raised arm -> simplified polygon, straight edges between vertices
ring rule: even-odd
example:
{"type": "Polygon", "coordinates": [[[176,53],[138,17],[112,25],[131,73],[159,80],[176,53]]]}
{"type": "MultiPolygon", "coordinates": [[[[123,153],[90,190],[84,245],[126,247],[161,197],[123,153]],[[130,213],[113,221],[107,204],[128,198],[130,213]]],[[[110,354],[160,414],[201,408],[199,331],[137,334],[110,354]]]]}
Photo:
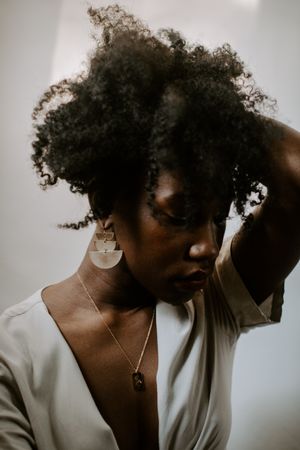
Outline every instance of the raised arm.
{"type": "Polygon", "coordinates": [[[245,284],[255,301],[259,304],[273,292],[287,276],[298,262],[300,253],[300,133],[281,123],[274,122],[282,131],[282,136],[274,141],[274,145],[270,149],[268,155],[269,160],[270,176],[268,184],[268,194],[262,205],[256,208],[253,214],[254,218],[251,227],[242,226],[234,238],[232,245],[232,257],[235,265],[245,284]]]}

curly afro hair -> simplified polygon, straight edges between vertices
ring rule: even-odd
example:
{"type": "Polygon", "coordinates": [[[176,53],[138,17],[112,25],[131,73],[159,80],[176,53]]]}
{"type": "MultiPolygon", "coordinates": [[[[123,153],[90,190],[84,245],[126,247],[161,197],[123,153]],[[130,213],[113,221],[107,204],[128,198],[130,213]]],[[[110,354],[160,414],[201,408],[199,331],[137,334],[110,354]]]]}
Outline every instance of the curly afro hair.
{"type": "Polygon", "coordinates": [[[211,51],[200,45],[190,45],[174,29],[165,29],[153,34],[146,25],[117,5],[88,11],[96,30],[100,28],[96,49],[90,59],[88,70],[74,79],[64,80],[50,87],[40,100],[33,113],[35,136],[32,159],[43,188],[54,185],[61,179],[69,183],[71,192],[90,195],[91,210],[80,223],[66,223],[61,227],[77,229],[109,214],[118,195],[136,184],[142,173],[147,190],[149,205],[153,205],[158,174],[164,169],[180,171],[184,185],[187,220],[191,221],[197,204],[197,193],[201,185],[201,198],[223,197],[232,199],[237,212],[244,217],[247,203],[254,192],[257,204],[263,200],[261,181],[266,179],[265,154],[273,135],[272,125],[262,114],[268,108],[274,109],[275,101],[269,98],[255,85],[251,74],[228,44],[211,51]]]}

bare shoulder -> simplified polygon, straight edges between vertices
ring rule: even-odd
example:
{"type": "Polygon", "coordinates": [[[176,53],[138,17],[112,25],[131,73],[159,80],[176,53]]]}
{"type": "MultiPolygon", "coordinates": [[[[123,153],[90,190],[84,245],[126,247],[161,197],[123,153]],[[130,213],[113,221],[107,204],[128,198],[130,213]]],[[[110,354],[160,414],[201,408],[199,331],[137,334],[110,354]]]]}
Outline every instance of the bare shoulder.
{"type": "Polygon", "coordinates": [[[41,293],[42,299],[52,317],[58,322],[70,322],[76,320],[77,317],[83,317],[84,310],[88,310],[86,305],[78,295],[78,291],[76,288],[76,281],[74,276],[72,276],[58,283],[46,287],[41,293]]]}

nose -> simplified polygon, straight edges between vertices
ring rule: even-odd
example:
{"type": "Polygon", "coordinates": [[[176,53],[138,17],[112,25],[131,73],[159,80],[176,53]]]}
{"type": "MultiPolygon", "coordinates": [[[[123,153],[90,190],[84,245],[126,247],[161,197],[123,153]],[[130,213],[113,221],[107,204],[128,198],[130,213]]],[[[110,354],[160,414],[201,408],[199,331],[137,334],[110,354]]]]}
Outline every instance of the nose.
{"type": "Polygon", "coordinates": [[[193,242],[189,249],[189,257],[192,259],[196,259],[205,262],[209,265],[213,264],[219,253],[219,248],[218,241],[216,233],[216,228],[214,223],[209,222],[204,224],[197,230],[195,230],[195,234],[193,242]]]}

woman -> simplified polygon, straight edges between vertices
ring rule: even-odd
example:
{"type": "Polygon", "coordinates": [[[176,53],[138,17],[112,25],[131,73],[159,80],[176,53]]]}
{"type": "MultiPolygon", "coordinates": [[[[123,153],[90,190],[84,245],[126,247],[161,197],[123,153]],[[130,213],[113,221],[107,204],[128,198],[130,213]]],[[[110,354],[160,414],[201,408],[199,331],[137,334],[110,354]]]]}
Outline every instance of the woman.
{"type": "Polygon", "coordinates": [[[75,230],[96,221],[96,230],[78,271],[68,279],[39,291],[23,302],[7,310],[1,317],[0,362],[0,449],[78,450],[153,449],[225,449],[230,430],[230,393],[232,364],[236,342],[241,332],[250,327],[280,321],[284,279],[299,259],[300,138],[298,133],[263,116],[263,108],[272,103],[256,86],[236,54],[226,45],[211,53],[202,46],[189,46],[174,30],[165,30],[158,38],[136,19],[116,6],[89,11],[94,24],[102,27],[102,36],[86,74],[51,87],[40,101],[34,112],[36,132],[32,158],[44,188],[66,179],[73,192],[88,195],[91,209],[82,222],[62,225],[75,230]],[[232,201],[245,223],[236,235],[223,243],[226,221],[232,201]],[[251,215],[245,215],[248,201],[256,208],[251,215]]]}

